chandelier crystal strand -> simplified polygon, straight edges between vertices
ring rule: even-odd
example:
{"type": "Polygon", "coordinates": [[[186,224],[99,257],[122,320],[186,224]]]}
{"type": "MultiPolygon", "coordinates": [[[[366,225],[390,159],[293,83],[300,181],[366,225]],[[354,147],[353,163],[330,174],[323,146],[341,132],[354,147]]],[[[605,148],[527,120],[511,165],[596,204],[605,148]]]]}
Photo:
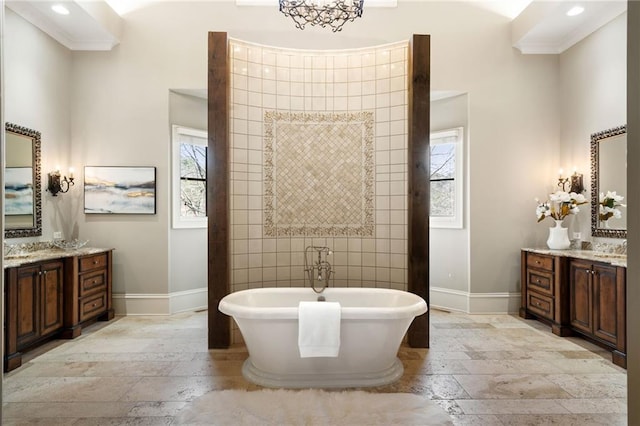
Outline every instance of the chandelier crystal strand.
{"type": "Polygon", "coordinates": [[[279,0],[279,9],[284,15],[292,18],[297,28],[304,29],[307,24],[314,25],[318,25],[324,28],[329,27],[335,32],[341,31],[343,26],[346,22],[355,20],[355,18],[362,16],[364,0],[279,0]]]}

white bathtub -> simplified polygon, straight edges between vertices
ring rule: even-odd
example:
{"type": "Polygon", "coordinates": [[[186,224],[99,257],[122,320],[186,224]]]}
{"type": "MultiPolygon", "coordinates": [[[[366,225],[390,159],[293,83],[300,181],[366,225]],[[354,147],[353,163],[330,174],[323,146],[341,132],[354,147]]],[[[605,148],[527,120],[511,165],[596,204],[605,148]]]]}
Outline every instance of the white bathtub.
{"type": "Polygon", "coordinates": [[[396,354],[403,338],[414,317],[425,313],[428,309],[425,301],[415,294],[398,290],[367,288],[327,288],[322,295],[329,301],[339,302],[341,306],[341,339],[339,356],[335,358],[301,358],[298,349],[298,305],[300,301],[316,301],[318,296],[309,288],[264,288],[235,292],[225,296],[220,302],[218,310],[233,317],[240,329],[250,356],[243,365],[243,374],[246,379],[262,386],[298,388],[307,387],[356,387],[385,385],[399,379],[403,373],[403,367],[396,354]]]}

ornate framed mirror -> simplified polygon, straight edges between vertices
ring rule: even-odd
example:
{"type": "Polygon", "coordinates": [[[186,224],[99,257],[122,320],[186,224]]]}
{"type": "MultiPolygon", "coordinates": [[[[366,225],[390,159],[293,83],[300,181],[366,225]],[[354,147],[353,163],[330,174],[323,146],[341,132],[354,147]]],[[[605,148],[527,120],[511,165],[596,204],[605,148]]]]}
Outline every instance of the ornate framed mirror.
{"type": "Polygon", "coordinates": [[[5,123],[5,167],[4,171],[5,193],[5,206],[4,210],[5,238],[29,237],[42,235],[41,211],[41,132],[11,123],[5,123]]]}
{"type": "Polygon", "coordinates": [[[627,185],[626,173],[627,169],[627,148],[626,125],[624,125],[592,134],[590,151],[591,157],[591,232],[593,237],[627,238],[627,217],[628,213],[626,209],[627,185]]]}

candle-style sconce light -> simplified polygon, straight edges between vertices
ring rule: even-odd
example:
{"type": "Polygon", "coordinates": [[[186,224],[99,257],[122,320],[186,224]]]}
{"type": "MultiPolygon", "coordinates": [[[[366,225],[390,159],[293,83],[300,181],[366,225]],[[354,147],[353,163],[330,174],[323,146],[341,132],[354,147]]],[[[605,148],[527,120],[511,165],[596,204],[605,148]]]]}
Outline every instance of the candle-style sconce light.
{"type": "Polygon", "coordinates": [[[566,192],[565,186],[569,183],[569,177],[563,177],[563,169],[559,169],[558,183],[557,186],[562,189],[561,190],[566,192]]]}
{"type": "Polygon", "coordinates": [[[66,193],[74,183],[73,168],[69,168],[69,177],[61,175],[59,168],[56,169],[56,170],[48,174],[48,190],[53,196],[57,196],[58,193],[66,193]]]}

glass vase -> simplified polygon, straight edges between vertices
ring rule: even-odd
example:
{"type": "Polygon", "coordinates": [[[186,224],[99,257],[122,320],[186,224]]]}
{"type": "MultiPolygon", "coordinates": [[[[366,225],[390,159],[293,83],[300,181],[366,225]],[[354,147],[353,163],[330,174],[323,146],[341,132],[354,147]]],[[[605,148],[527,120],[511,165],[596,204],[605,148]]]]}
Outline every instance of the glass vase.
{"type": "Polygon", "coordinates": [[[562,227],[562,220],[555,220],[555,226],[549,228],[549,236],[547,242],[547,246],[551,249],[562,250],[570,248],[571,243],[568,236],[568,228],[562,227]]]}

